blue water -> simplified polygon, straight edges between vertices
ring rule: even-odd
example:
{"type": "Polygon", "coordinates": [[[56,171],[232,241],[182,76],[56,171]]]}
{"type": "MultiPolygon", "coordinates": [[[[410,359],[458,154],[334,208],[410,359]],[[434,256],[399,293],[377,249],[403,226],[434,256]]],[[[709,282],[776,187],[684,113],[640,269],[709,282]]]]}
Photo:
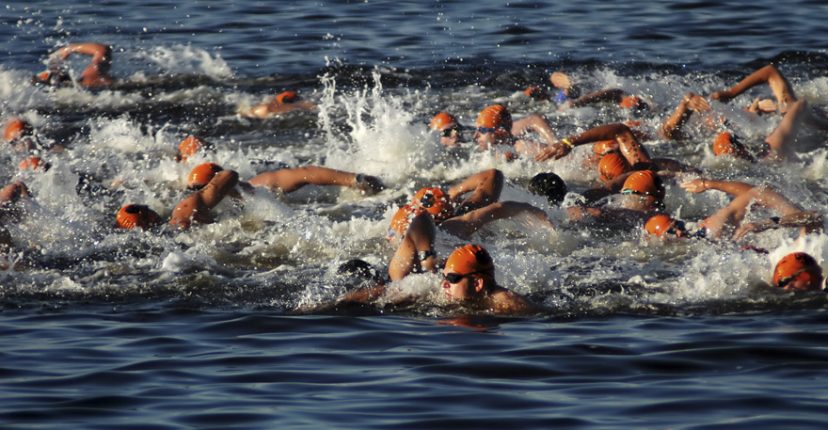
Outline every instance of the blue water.
{"type": "MultiPolygon", "coordinates": [[[[507,225],[475,238],[492,250],[501,283],[550,308],[530,319],[465,316],[439,306],[327,308],[348,286],[331,273],[338,263],[356,256],[382,266],[392,252],[383,239],[390,211],[420,185],[452,179],[492,166],[505,170],[509,198],[527,198],[521,185],[538,170],[557,170],[577,192],[588,187],[584,172],[564,162],[505,164],[477,156],[453,166],[433,162],[423,124],[436,110],[451,109],[466,123],[491,99],[508,100],[516,116],[539,111],[564,133],[623,118],[603,110],[558,111],[554,106],[529,104],[512,95],[528,83],[540,83],[551,70],[564,69],[597,87],[613,85],[643,92],[655,101],[654,125],[686,91],[707,92],[724,87],[763,64],[775,61],[805,99],[817,106],[828,105],[825,2],[605,2],[589,0],[572,3],[520,2],[125,2],[9,2],[0,11],[0,118],[21,114],[34,123],[44,139],[66,145],[65,154],[48,154],[55,167],[47,175],[17,174],[19,155],[5,146],[0,152],[0,180],[24,179],[35,194],[22,220],[7,226],[17,247],[2,260],[23,262],[20,268],[0,272],[0,428],[136,428],[673,428],[824,428],[828,352],[824,293],[795,295],[767,289],[771,258],[724,244],[650,244],[636,232],[595,237],[587,231],[565,230],[559,236],[521,235],[507,225]],[[181,180],[189,169],[170,161],[178,140],[192,131],[218,144],[215,160],[250,177],[265,160],[358,169],[381,176],[393,189],[373,198],[317,189],[292,197],[251,202],[245,207],[221,207],[217,223],[177,235],[114,231],[111,214],[126,201],[142,201],[166,212],[181,196],[181,180]],[[26,77],[42,69],[46,54],[60,44],[79,41],[102,41],[115,47],[113,74],[123,80],[114,91],[46,90],[29,87],[26,77]],[[287,88],[295,88],[325,108],[322,113],[255,122],[235,117],[235,109],[287,88]],[[83,174],[91,180],[86,188],[74,185],[83,174]]],[[[655,141],[646,143],[655,154],[678,154],[716,176],[772,183],[805,207],[826,214],[828,156],[821,146],[811,150],[806,160],[779,167],[733,165],[712,161],[703,151],[708,142],[699,136],[681,145],[655,141]]],[[[669,185],[667,207],[685,217],[701,217],[724,200],[691,196],[669,185]]],[[[753,241],[777,255],[796,246],[791,235],[775,230],[753,241]]],[[[774,123],[735,122],[756,143],[774,123]]],[[[826,236],[820,233],[805,246],[824,260],[826,236]]]]}

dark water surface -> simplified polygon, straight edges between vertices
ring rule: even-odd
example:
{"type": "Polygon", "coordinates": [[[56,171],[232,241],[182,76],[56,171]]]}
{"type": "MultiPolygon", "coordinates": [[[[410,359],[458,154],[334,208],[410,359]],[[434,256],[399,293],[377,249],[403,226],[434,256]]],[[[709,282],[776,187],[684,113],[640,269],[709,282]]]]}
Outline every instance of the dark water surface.
{"type": "MultiPolygon", "coordinates": [[[[0,153],[0,180],[24,179],[34,194],[21,221],[7,225],[17,248],[1,260],[23,264],[0,275],[0,428],[82,429],[255,428],[520,428],[823,429],[826,424],[828,341],[825,294],[783,294],[766,288],[773,259],[802,246],[825,262],[828,237],[819,233],[802,245],[782,230],[765,233],[751,243],[771,250],[770,257],[717,243],[651,244],[635,232],[598,236],[582,230],[522,234],[508,225],[475,237],[493,252],[500,282],[550,309],[534,318],[465,317],[440,307],[335,309],[325,307],[351,285],[332,274],[337,264],[356,256],[382,266],[393,251],[383,239],[392,211],[421,185],[452,180],[491,166],[505,171],[508,199],[530,199],[522,185],[538,171],[555,170],[579,193],[594,179],[572,163],[503,162],[477,153],[456,164],[437,162],[424,122],[438,110],[449,109],[468,124],[491,99],[505,100],[516,116],[541,112],[564,134],[628,117],[596,108],[566,111],[514,97],[514,92],[560,68],[597,87],[616,86],[645,94],[656,106],[646,125],[658,125],[685,91],[704,93],[727,86],[756,68],[773,60],[810,104],[828,106],[828,5],[821,1],[572,2],[351,1],[317,2],[26,1],[0,5],[0,118],[21,114],[34,124],[44,140],[67,146],[65,154],[48,154],[54,166],[46,175],[17,172],[20,155],[4,145],[0,153]],[[114,231],[111,216],[125,202],[145,202],[166,216],[180,198],[188,167],[171,161],[177,144],[187,133],[198,133],[218,146],[211,159],[250,177],[275,160],[295,165],[310,163],[379,175],[392,189],[373,197],[315,189],[295,197],[252,199],[243,206],[220,206],[217,223],[183,233],[114,231]],[[122,80],[113,90],[91,92],[70,88],[49,91],[28,85],[54,47],[77,41],[101,41],[115,46],[113,73],[122,80]],[[320,105],[319,113],[251,122],[234,112],[289,87],[320,105]]],[[[806,208],[828,214],[828,153],[822,140],[791,164],[751,166],[712,160],[707,137],[694,137],[679,145],[654,139],[644,143],[655,155],[679,155],[717,177],[773,184],[806,208]]],[[[669,184],[667,205],[674,214],[699,218],[724,204],[726,198],[692,196],[669,184]]],[[[736,105],[728,112],[749,143],[759,143],[774,124],[741,118],[736,105]]],[[[456,246],[456,240],[441,238],[439,253],[456,246]]]]}

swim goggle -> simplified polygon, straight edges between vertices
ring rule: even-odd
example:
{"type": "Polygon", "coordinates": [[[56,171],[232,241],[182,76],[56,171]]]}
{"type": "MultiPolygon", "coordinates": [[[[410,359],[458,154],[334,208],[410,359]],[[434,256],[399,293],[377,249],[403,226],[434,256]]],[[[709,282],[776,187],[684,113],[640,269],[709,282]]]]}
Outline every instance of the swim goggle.
{"type": "Polygon", "coordinates": [[[806,271],[807,270],[803,268],[789,276],[781,279],[779,281],[776,286],[780,288],[785,288],[797,278],[798,276],[806,271]]]}
{"type": "Polygon", "coordinates": [[[453,127],[445,129],[440,132],[441,137],[446,137],[446,138],[459,136],[462,132],[461,128],[457,126],[453,126],[453,127]]]}
{"type": "Polygon", "coordinates": [[[504,128],[502,127],[478,127],[477,126],[476,131],[481,134],[493,133],[497,131],[497,130],[501,130],[504,128]]]}
{"type": "Polygon", "coordinates": [[[465,274],[451,273],[447,273],[443,275],[444,280],[451,284],[455,284],[460,282],[464,278],[468,277],[472,275],[484,273],[479,271],[475,271],[465,274]]]}

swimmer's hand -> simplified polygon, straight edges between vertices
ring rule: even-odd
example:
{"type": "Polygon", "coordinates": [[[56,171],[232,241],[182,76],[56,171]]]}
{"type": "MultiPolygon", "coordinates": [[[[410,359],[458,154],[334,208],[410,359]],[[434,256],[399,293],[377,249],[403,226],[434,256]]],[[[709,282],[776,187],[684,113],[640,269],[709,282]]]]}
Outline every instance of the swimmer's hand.
{"type": "Polygon", "coordinates": [[[354,178],[354,188],[355,188],[361,191],[365,194],[370,195],[376,194],[386,189],[386,187],[381,180],[377,177],[369,175],[357,174],[354,178]]]}
{"type": "Polygon", "coordinates": [[[539,152],[535,157],[535,161],[542,162],[551,159],[559,159],[567,155],[571,151],[572,147],[563,143],[559,141],[546,147],[539,151],[539,152]]]}
{"type": "Polygon", "coordinates": [[[710,97],[712,100],[716,100],[720,102],[725,103],[729,102],[733,97],[729,95],[726,91],[716,91],[711,94],[710,97]]]}
{"type": "Polygon", "coordinates": [[[753,222],[745,223],[738,227],[733,234],[733,240],[738,241],[744,238],[747,234],[752,233],[757,233],[768,229],[773,226],[771,222],[767,221],[759,221],[757,222],[753,222]]]}
{"type": "Polygon", "coordinates": [[[689,192],[694,193],[700,193],[705,191],[709,189],[707,186],[706,180],[702,178],[697,178],[699,179],[695,179],[688,181],[680,183],[680,187],[689,192]]]}
{"type": "Polygon", "coordinates": [[[691,111],[698,112],[707,112],[711,110],[711,108],[709,104],[705,98],[699,95],[692,93],[688,93],[685,97],[685,99],[687,106],[691,111]]]}

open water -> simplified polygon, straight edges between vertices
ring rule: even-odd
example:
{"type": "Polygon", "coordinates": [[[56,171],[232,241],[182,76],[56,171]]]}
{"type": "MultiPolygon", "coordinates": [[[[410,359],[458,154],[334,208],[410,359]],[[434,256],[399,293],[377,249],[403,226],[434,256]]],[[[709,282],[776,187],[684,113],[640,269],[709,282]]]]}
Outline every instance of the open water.
{"type": "MultiPolygon", "coordinates": [[[[586,148],[555,162],[504,161],[499,156],[471,151],[458,160],[446,160],[426,123],[435,112],[448,109],[470,125],[481,108],[495,100],[508,103],[514,116],[542,113],[562,136],[599,124],[637,118],[653,131],[687,90],[706,95],[773,61],[790,80],[800,97],[819,108],[828,105],[828,7],[822,1],[606,1],[553,2],[453,1],[180,2],[146,1],[7,2],[0,9],[0,119],[19,114],[34,124],[41,141],[65,145],[66,152],[43,154],[53,165],[47,173],[17,171],[21,154],[6,146],[0,149],[0,180],[24,180],[33,193],[16,221],[3,220],[15,243],[0,277],[0,428],[83,429],[264,428],[756,428],[823,429],[828,398],[828,322],[825,293],[797,294],[775,291],[766,286],[774,262],[789,251],[806,250],[828,267],[824,233],[798,240],[791,232],[774,230],[750,237],[746,243],[769,250],[766,256],[729,242],[647,240],[639,230],[599,232],[567,225],[560,211],[529,194],[523,186],[534,173],[554,170],[569,183],[571,203],[597,179],[583,164],[586,148]],[[495,223],[472,239],[488,247],[498,267],[498,282],[549,308],[548,312],[526,319],[468,315],[439,301],[437,276],[417,275],[397,287],[423,295],[423,303],[408,307],[331,308],[337,296],[355,285],[335,275],[337,265],[355,256],[382,267],[394,250],[383,239],[392,213],[420,186],[447,182],[495,166],[508,177],[503,198],[530,202],[544,208],[560,228],[550,232],[522,220],[495,223]],[[114,230],[114,211],[127,202],[144,202],[166,217],[183,195],[186,172],[201,161],[215,161],[247,178],[278,163],[315,164],[378,175],[390,188],[376,196],[312,187],[287,196],[265,195],[217,207],[217,223],[183,232],[114,230]],[[44,67],[47,53],[64,43],[95,40],[115,47],[113,74],[121,81],[109,91],[31,87],[29,77],[44,67]],[[641,118],[607,107],[559,110],[555,104],[526,100],[518,91],[561,68],[592,89],[612,86],[643,95],[655,108],[641,118]],[[240,118],[235,111],[292,88],[319,105],[320,110],[261,121],[240,118]],[[188,133],[200,134],[218,148],[184,165],[173,160],[177,144],[188,133]]],[[[791,163],[756,165],[712,157],[709,136],[698,130],[683,143],[646,139],[648,151],[700,166],[707,176],[771,184],[806,209],[828,213],[825,136],[815,134],[791,163]]],[[[768,91],[760,87],[726,105],[713,104],[755,149],[779,118],[747,116],[739,107],[768,91]]],[[[696,221],[728,202],[722,194],[693,195],[668,182],[667,211],[696,221]]],[[[462,240],[443,234],[436,250],[444,256],[462,240]]],[[[79,73],[85,60],[70,64],[79,73]]]]}

